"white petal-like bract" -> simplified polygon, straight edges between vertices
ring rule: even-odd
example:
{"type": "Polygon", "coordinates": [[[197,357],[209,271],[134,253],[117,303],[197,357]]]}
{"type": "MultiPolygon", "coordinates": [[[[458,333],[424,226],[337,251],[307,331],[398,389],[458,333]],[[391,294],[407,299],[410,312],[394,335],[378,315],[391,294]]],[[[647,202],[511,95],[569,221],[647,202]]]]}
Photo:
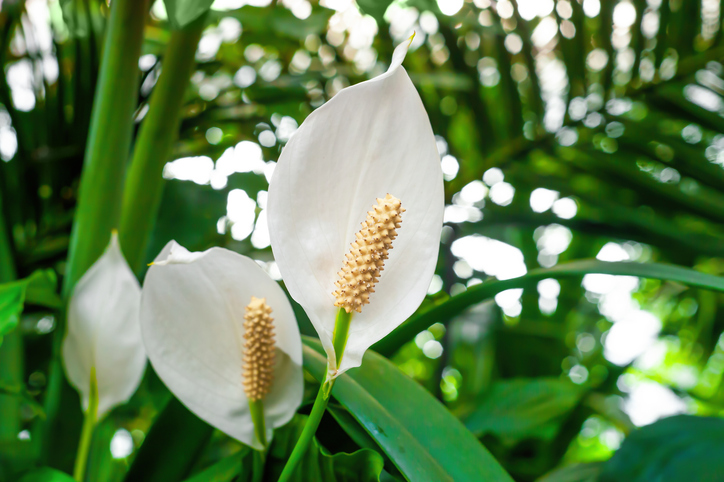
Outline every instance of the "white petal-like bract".
{"type": "Polygon", "coordinates": [[[406,42],[396,48],[389,71],[375,78],[342,90],[335,97],[308,116],[283,150],[271,180],[268,199],[268,224],[273,252],[286,285],[292,297],[303,306],[318,333],[327,353],[332,376],[360,365],[364,351],[384,337],[411,315],[424,299],[437,262],[444,204],[443,178],[436,143],[428,117],[418,93],[401,64],[406,55],[408,46],[406,42]],[[384,198],[387,192],[400,199],[403,207],[402,224],[369,304],[353,315],[347,344],[341,364],[337,367],[332,342],[336,310],[334,303],[335,283],[350,245],[376,198],[384,198]]]}
{"type": "Polygon", "coordinates": [[[300,334],[292,308],[282,289],[253,260],[223,248],[212,248],[202,253],[191,253],[172,240],[163,250],[149,270],[144,281],[141,309],[141,321],[143,337],[151,364],[165,384],[183,404],[203,420],[230,436],[256,449],[261,449],[263,445],[256,439],[243,384],[244,313],[252,297],[264,298],[273,311],[276,346],[275,369],[271,390],[264,400],[264,409],[267,440],[271,440],[273,428],[284,425],[291,419],[302,401],[303,391],[302,350],[300,334]]]}
{"type": "Polygon", "coordinates": [[[91,370],[95,370],[98,393],[98,420],[114,407],[127,401],[136,390],[145,372],[146,358],[140,330],[139,311],[142,289],[122,254],[116,233],[114,233],[108,246],[104,253],[79,280],[69,301],[67,319],[67,332],[62,344],[62,360],[69,381],[80,393],[84,411],[88,409],[91,386],[91,370]]]}

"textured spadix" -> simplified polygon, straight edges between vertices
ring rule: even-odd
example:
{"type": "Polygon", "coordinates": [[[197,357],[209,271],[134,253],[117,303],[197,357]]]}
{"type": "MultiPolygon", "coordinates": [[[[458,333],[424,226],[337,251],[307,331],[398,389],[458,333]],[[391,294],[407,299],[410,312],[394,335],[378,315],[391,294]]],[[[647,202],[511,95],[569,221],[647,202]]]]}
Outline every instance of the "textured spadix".
{"type": "Polygon", "coordinates": [[[408,46],[406,42],[395,50],[389,70],[376,78],[342,90],[327,103],[308,116],[283,150],[271,181],[268,204],[268,220],[273,252],[290,295],[303,306],[319,335],[327,354],[332,376],[359,365],[365,350],[385,336],[413,313],[424,298],[436,265],[444,204],[442,174],[435,139],[420,97],[401,64],[406,55],[408,46]],[[338,274],[361,223],[377,198],[384,198],[387,192],[396,196],[405,208],[402,227],[367,304],[353,316],[344,356],[338,368],[332,342],[336,311],[336,297],[338,274]]]}
{"type": "Polygon", "coordinates": [[[246,308],[244,327],[244,363],[243,367],[244,389],[248,399],[252,401],[263,399],[269,392],[272,385],[275,360],[274,351],[275,352],[273,318],[270,316],[273,310],[266,304],[266,300],[252,296],[250,304],[246,308]]]}
{"type": "Polygon", "coordinates": [[[390,250],[397,235],[396,229],[401,227],[401,201],[388,193],[384,199],[377,198],[377,204],[367,214],[366,220],[361,223],[362,227],[355,235],[356,240],[352,242],[342,269],[338,274],[339,280],[335,282],[337,289],[333,293],[336,299],[335,306],[342,308],[348,313],[354,310],[358,312],[362,312],[362,306],[369,303],[369,297],[379,279],[390,250]]]}
{"type": "Polygon", "coordinates": [[[115,232],[105,252],[80,279],[73,292],[68,305],[67,332],[62,344],[62,360],[69,382],[80,392],[83,409],[88,410],[91,385],[91,370],[94,369],[98,391],[98,420],[114,407],[128,400],[136,390],[143,376],[146,360],[141,333],[138,314],[141,297],[141,288],[121,252],[115,232]]]}
{"type": "Polygon", "coordinates": [[[141,310],[142,331],[149,358],[158,375],[179,400],[199,417],[228,435],[257,449],[263,448],[255,436],[244,384],[245,346],[245,322],[246,308],[252,297],[263,298],[274,314],[272,325],[276,334],[273,373],[273,382],[264,397],[264,410],[267,440],[271,440],[273,428],[281,426],[291,419],[302,400],[303,387],[301,338],[291,306],[281,288],[251,259],[221,248],[213,248],[201,253],[191,253],[172,241],[164,249],[149,270],[144,283],[141,310]]]}

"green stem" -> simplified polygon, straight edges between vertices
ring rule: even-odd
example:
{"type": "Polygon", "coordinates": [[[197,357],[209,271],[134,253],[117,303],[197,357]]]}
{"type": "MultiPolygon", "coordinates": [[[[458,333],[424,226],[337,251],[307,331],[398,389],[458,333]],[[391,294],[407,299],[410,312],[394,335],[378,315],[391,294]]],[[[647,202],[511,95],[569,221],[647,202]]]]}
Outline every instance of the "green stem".
{"type": "MultiPolygon", "coordinates": [[[[3,337],[0,347],[0,381],[11,386],[24,384],[24,369],[23,340],[19,328],[3,337]]],[[[0,395],[0,442],[8,442],[15,441],[21,426],[20,415],[21,399],[14,395],[0,395]]],[[[15,264],[7,228],[5,224],[2,206],[2,192],[0,192],[0,283],[6,283],[16,280],[15,264]]]]}
{"type": "Polygon", "coordinates": [[[330,390],[324,387],[328,384],[332,385],[335,381],[327,379],[320,387],[319,391],[310,414],[302,432],[278,480],[282,482],[290,480],[297,466],[306,452],[309,444],[315,434],[327,406],[329,399],[328,394],[330,390]]]}
{"type": "Polygon", "coordinates": [[[255,435],[265,449],[267,445],[265,426],[264,411],[263,400],[249,401],[250,414],[255,427],[255,435]]]}
{"type": "Polygon", "coordinates": [[[133,128],[133,114],[137,104],[137,92],[139,80],[138,60],[140,55],[149,0],[114,0],[110,6],[110,14],[106,29],[101,67],[94,102],[75,218],[70,240],[68,261],[64,278],[63,295],[68,297],[77,281],[102,253],[109,241],[111,230],[117,226],[120,215],[121,199],[124,174],[130,150],[133,128]]]}
{"type": "Polygon", "coordinates": [[[336,368],[339,368],[345,349],[349,334],[349,330],[353,313],[347,313],[345,309],[340,308],[337,313],[335,322],[335,326],[333,334],[333,344],[336,361],[336,368]]]}
{"type": "Polygon", "coordinates": [[[75,462],[74,471],[74,479],[78,482],[84,481],[88,457],[92,439],[93,431],[97,421],[98,397],[97,383],[94,368],[92,368],[91,373],[89,403],[88,409],[85,414],[80,440],[75,462]]]}
{"type": "MultiPolygon", "coordinates": [[[[289,480],[302,457],[306,452],[308,446],[317,430],[327,406],[335,379],[330,377],[328,372],[325,382],[321,385],[310,414],[301,435],[294,448],[291,455],[284,468],[279,480],[281,482],[289,480]]],[[[335,353],[336,363],[336,367],[339,367],[343,356],[347,341],[352,317],[353,313],[347,313],[342,307],[337,312],[333,337],[333,345],[335,353]]]]}
{"type": "Polygon", "coordinates": [[[265,465],[265,451],[257,451],[255,450],[253,454],[253,469],[252,482],[261,482],[263,481],[265,465]]]}
{"type": "Polygon", "coordinates": [[[205,14],[181,30],[173,32],[162,61],[162,70],[149,102],[149,110],[141,126],[135,146],[124,189],[120,228],[120,243],[127,260],[133,270],[137,271],[142,267],[146,248],[160,205],[165,181],[162,176],[162,171],[172,152],[173,145],[178,135],[185,92],[195,65],[195,53],[206,19],[205,14]]]}

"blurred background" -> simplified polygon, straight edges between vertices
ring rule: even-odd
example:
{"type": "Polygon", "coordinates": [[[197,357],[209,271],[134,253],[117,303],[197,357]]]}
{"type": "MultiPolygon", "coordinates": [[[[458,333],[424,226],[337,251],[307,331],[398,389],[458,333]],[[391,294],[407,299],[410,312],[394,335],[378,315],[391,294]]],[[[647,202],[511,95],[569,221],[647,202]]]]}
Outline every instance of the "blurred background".
{"type": "MultiPolygon", "coordinates": [[[[446,186],[445,223],[437,272],[429,288],[429,303],[451,297],[489,278],[508,279],[574,259],[674,263],[717,275],[724,274],[724,60],[723,2],[714,0],[326,0],[216,0],[196,53],[197,64],[186,95],[180,138],[162,174],[167,181],[161,211],[146,258],[149,262],[171,238],[194,251],[221,245],[254,258],[276,279],[281,279],[270,250],[266,214],[267,188],[280,152],[306,116],[342,89],[385,72],[395,46],[415,33],[405,66],[423,100],[436,135],[446,186]]],[[[452,320],[440,320],[390,356],[398,366],[436,396],[474,432],[516,480],[577,480],[591,480],[632,431],[674,414],[717,415],[724,413],[724,297],[675,283],[608,275],[587,275],[582,279],[545,279],[532,288],[509,290],[452,320]]],[[[109,5],[103,0],[1,0],[0,9],[0,203],[19,276],[50,266],[62,277],[109,5]]],[[[0,394],[0,411],[22,409],[21,424],[2,424],[0,440],[28,439],[46,383],[55,319],[45,311],[29,311],[21,318],[24,366],[1,364],[7,343],[0,348],[0,376],[5,383],[21,380],[28,388],[24,398],[0,394]]],[[[101,425],[99,439],[106,450],[90,462],[98,480],[120,480],[160,407],[170,395],[151,374],[129,404],[113,412],[101,425]]],[[[135,119],[140,124],[160,71],[170,32],[163,2],[153,2],[139,67],[142,76],[135,119]]],[[[304,334],[314,334],[301,309],[297,310],[304,334]]],[[[224,447],[219,440],[207,450],[207,460],[224,447]]]]}

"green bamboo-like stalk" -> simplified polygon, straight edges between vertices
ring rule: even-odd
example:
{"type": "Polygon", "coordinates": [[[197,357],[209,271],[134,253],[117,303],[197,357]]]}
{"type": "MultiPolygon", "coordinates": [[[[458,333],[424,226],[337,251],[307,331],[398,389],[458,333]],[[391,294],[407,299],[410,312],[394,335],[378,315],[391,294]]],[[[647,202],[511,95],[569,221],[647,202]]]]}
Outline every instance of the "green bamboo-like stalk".
{"type": "Polygon", "coordinates": [[[141,268],[147,244],[160,206],[164,183],[162,176],[162,170],[170,155],[178,133],[184,97],[195,63],[195,53],[205,22],[206,14],[181,30],[174,31],[162,62],[162,70],[149,102],[149,110],[142,124],[134,150],[132,162],[129,169],[124,190],[120,228],[120,243],[129,264],[135,272],[141,268]]]}
{"type": "Polygon", "coordinates": [[[119,220],[124,173],[129,154],[132,136],[134,110],[137,104],[137,93],[139,78],[138,59],[140,54],[146,17],[148,10],[148,0],[116,0],[111,3],[109,20],[107,24],[99,80],[95,96],[88,142],[86,149],[77,209],[70,240],[69,253],[63,288],[63,296],[69,296],[75,283],[102,253],[109,241],[112,229],[116,228],[119,220]]]}
{"type": "MultiPolygon", "coordinates": [[[[0,381],[12,386],[23,382],[23,347],[21,334],[17,329],[4,336],[0,348],[0,381]]],[[[16,440],[20,427],[20,398],[12,395],[0,395],[0,442],[6,442],[16,440]]],[[[15,267],[7,227],[5,223],[2,208],[2,198],[0,193],[0,283],[6,283],[16,279],[15,267]]]]}

